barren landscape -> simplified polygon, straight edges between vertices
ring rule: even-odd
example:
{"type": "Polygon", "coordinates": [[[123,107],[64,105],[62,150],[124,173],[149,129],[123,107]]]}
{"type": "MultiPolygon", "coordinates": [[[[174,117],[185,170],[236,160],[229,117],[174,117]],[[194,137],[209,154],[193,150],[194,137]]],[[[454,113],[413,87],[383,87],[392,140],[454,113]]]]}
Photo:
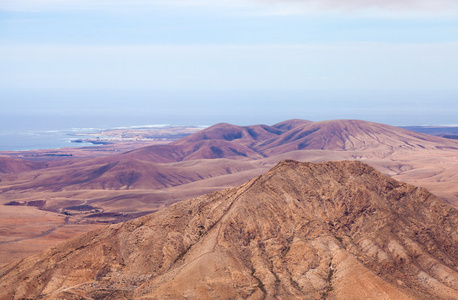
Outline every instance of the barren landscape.
{"type": "Polygon", "coordinates": [[[50,0],[17,1],[0,1],[0,300],[132,300],[136,299],[363,300],[458,300],[458,0],[343,1],[339,0],[197,0],[112,1],[50,0]]]}
{"type": "Polygon", "coordinates": [[[424,189],[397,182],[361,162],[300,163],[295,161],[283,161],[268,172],[239,187],[213,193],[168,207],[158,213],[100,229],[70,240],[38,255],[7,266],[0,271],[1,282],[0,296],[5,298],[40,297],[44,299],[74,299],[80,297],[91,299],[217,299],[258,299],[275,298],[320,299],[374,299],[378,298],[411,299],[453,299],[458,297],[457,242],[458,211],[424,189]]]}
{"type": "MultiPolygon", "coordinates": [[[[272,126],[264,125],[242,126],[218,124],[175,141],[131,149],[125,152],[97,155],[94,148],[90,155],[50,157],[27,160],[4,156],[0,160],[0,203],[2,207],[0,222],[0,255],[4,273],[11,268],[6,264],[45,250],[58,242],[93,229],[143,216],[165,208],[177,202],[240,185],[264,173],[281,161],[287,159],[312,162],[355,160],[366,163],[394,179],[425,188],[453,206],[458,207],[458,141],[415,132],[382,124],[353,120],[337,120],[317,122],[302,120],[289,120],[272,126]]],[[[250,282],[244,292],[256,298],[266,295],[295,295],[300,298],[302,292],[313,290],[311,298],[330,293],[323,266],[318,280],[307,283],[295,279],[285,286],[283,274],[278,279],[281,283],[270,285],[266,274],[237,271],[244,279],[247,275],[254,283],[259,279],[265,287],[256,290],[250,282]]],[[[412,288],[420,283],[410,280],[407,285],[371,269],[374,284],[400,297],[422,297],[412,288]]],[[[325,257],[339,259],[356,268],[361,268],[367,261],[361,258],[346,258],[349,254],[338,253],[340,243],[346,243],[346,252],[350,250],[344,237],[347,232],[336,241],[326,240],[327,254],[321,253],[325,257]]],[[[447,287],[432,284],[432,279],[427,279],[428,285],[418,289],[445,299],[456,294],[456,283],[443,283],[447,287]]],[[[445,269],[456,277],[456,254],[449,253],[445,269]]],[[[71,284],[64,280],[52,288],[36,287],[45,294],[71,284]]],[[[370,237],[357,243],[365,253],[374,247],[364,243],[377,243],[370,237]]],[[[410,275],[401,270],[403,278],[427,275],[409,269],[410,275]]],[[[138,283],[121,290],[132,296],[138,283]]],[[[166,248],[176,252],[189,242],[166,248]]],[[[343,284],[339,289],[341,296],[350,293],[343,284]]],[[[173,254],[167,266],[174,260],[178,265],[180,257],[173,254]]],[[[426,271],[431,278],[446,276],[426,271]]],[[[374,291],[367,291],[355,298],[367,297],[374,291]]],[[[456,239],[456,229],[452,226],[449,233],[456,239]]],[[[378,245],[382,248],[395,242],[388,241],[378,245]]],[[[102,272],[97,262],[97,267],[88,273],[102,272]]],[[[82,294],[95,292],[84,287],[82,294]]],[[[341,279],[358,282],[363,278],[341,279]]],[[[336,274],[350,273],[341,268],[336,274]]],[[[456,213],[456,209],[449,207],[445,210],[456,213]]],[[[410,247],[403,241],[402,249],[410,247]]],[[[456,245],[456,240],[452,240],[450,246],[456,245]]],[[[184,225],[188,222],[183,219],[180,224],[184,225]]],[[[116,266],[104,267],[118,270],[116,266]]]]}

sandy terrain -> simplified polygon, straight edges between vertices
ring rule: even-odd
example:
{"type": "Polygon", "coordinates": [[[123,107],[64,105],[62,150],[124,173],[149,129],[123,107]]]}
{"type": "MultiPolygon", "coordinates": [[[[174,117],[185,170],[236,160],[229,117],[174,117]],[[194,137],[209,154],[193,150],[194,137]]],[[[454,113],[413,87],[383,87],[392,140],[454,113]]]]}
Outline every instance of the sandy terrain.
{"type": "Polygon", "coordinates": [[[2,206],[0,213],[0,266],[15,260],[21,259],[42,251],[61,241],[93,229],[99,228],[101,224],[86,224],[83,226],[74,224],[78,219],[67,216],[45,211],[38,210],[34,207],[2,206]]]}

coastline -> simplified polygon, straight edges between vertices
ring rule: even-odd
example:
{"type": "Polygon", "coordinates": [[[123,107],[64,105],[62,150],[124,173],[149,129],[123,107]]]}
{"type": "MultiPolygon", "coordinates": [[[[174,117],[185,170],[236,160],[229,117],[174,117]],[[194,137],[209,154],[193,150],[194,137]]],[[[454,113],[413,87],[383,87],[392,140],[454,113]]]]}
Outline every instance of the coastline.
{"type": "Polygon", "coordinates": [[[155,125],[148,125],[128,128],[106,129],[81,129],[42,131],[36,131],[13,133],[0,133],[0,155],[16,158],[38,161],[59,159],[66,158],[79,158],[88,157],[105,156],[128,151],[142,147],[154,145],[166,144],[201,130],[206,127],[202,126],[155,125]]]}

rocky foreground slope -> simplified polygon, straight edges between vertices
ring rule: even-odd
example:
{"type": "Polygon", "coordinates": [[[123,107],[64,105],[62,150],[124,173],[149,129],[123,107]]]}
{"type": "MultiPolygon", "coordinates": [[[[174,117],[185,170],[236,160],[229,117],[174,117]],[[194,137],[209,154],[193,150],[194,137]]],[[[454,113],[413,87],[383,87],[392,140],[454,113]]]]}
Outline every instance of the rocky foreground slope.
{"type": "Polygon", "coordinates": [[[458,299],[458,211],[424,189],[395,181],[367,165],[357,161],[330,162],[317,164],[283,161],[268,172],[239,187],[217,192],[188,201],[178,203],[153,214],[127,222],[117,224],[74,238],[43,253],[6,266],[0,270],[0,298],[91,299],[321,299],[458,299]]]}

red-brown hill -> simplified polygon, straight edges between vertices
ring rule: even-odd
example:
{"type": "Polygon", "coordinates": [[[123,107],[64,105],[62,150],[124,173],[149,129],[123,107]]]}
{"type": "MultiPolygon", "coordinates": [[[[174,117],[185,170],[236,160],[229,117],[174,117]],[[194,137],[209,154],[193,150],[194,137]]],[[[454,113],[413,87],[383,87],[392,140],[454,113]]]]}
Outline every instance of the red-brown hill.
{"type": "Polygon", "coordinates": [[[248,162],[241,162],[225,159],[201,162],[197,159],[195,164],[184,163],[175,163],[163,164],[128,158],[120,160],[113,159],[118,157],[109,157],[101,159],[97,159],[49,169],[45,173],[41,170],[34,172],[27,172],[11,179],[12,184],[2,191],[9,191],[18,190],[23,191],[32,190],[37,192],[42,191],[59,191],[89,189],[116,190],[141,189],[157,189],[166,188],[228,174],[236,173],[256,168],[255,164],[248,162]]]}
{"type": "Polygon", "coordinates": [[[299,150],[330,150],[335,151],[378,150],[390,151],[424,149],[458,149],[458,142],[456,141],[419,133],[393,126],[372,122],[356,120],[336,120],[316,122],[301,120],[289,120],[271,126],[259,125],[245,127],[227,124],[218,124],[165,146],[153,146],[132,151],[129,155],[137,155],[157,162],[182,161],[180,160],[225,158],[236,159],[257,159],[299,150]]]}
{"type": "Polygon", "coordinates": [[[330,162],[317,164],[284,161],[267,173],[239,187],[210,194],[193,200],[181,202],[151,215],[89,233],[59,245],[39,255],[8,265],[0,270],[0,298],[10,299],[33,298],[50,299],[101,298],[144,299],[209,299],[213,298],[286,299],[377,299],[381,297],[395,299],[456,299],[458,295],[458,211],[424,189],[398,182],[357,161],[330,162]]]}
{"type": "Polygon", "coordinates": [[[46,164],[41,162],[35,162],[7,157],[0,156],[0,173],[7,174],[17,173],[44,168],[46,167],[46,164]]]}
{"type": "Polygon", "coordinates": [[[406,130],[398,127],[383,124],[357,120],[330,120],[332,121],[311,122],[291,129],[281,135],[277,138],[266,141],[257,145],[255,149],[267,156],[284,153],[297,150],[335,150],[339,151],[381,149],[386,149],[395,151],[405,149],[436,149],[441,147],[446,148],[454,148],[458,149],[458,142],[406,130]]]}
{"type": "Polygon", "coordinates": [[[300,119],[293,119],[289,120],[283,121],[272,126],[272,127],[277,128],[281,130],[287,131],[297,127],[311,123],[313,123],[312,121],[300,119]]]}
{"type": "Polygon", "coordinates": [[[268,139],[282,134],[285,130],[280,129],[273,126],[262,125],[244,126],[240,126],[224,123],[220,123],[210,127],[174,142],[171,144],[178,145],[184,145],[182,144],[197,142],[205,140],[217,140],[232,141],[236,140],[248,144],[248,145],[256,141],[268,139]]]}
{"type": "Polygon", "coordinates": [[[164,146],[152,146],[132,151],[127,155],[132,156],[138,156],[143,159],[158,162],[166,162],[187,160],[224,158],[248,160],[249,159],[258,159],[264,157],[253,148],[256,143],[279,136],[284,130],[265,125],[239,126],[224,123],[220,123],[164,146]]]}

